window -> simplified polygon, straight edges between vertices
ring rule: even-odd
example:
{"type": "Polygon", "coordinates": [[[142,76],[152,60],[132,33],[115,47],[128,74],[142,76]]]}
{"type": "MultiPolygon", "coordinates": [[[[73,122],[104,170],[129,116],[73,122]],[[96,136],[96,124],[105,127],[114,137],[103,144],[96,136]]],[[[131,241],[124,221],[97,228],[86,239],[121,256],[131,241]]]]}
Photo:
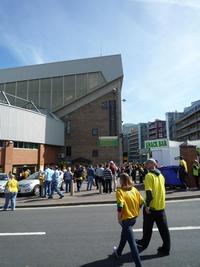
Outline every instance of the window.
{"type": "Polygon", "coordinates": [[[14,148],[18,148],[31,149],[38,149],[38,147],[39,147],[37,143],[33,143],[19,142],[14,142],[14,148]]]}
{"type": "Polygon", "coordinates": [[[107,109],[108,108],[107,105],[108,107],[107,101],[105,101],[101,103],[101,108],[103,109],[107,109]]]}
{"type": "Polygon", "coordinates": [[[56,77],[52,79],[53,86],[52,91],[52,108],[57,108],[63,105],[63,77],[56,77]]]}
{"type": "Polygon", "coordinates": [[[92,150],[92,157],[98,157],[98,150],[92,150]]]}
{"type": "Polygon", "coordinates": [[[2,140],[0,140],[0,147],[4,147],[4,141],[2,140]]]}
{"type": "Polygon", "coordinates": [[[109,100],[109,135],[112,136],[116,136],[117,134],[117,121],[116,106],[116,100],[109,100]]]}
{"type": "Polygon", "coordinates": [[[92,136],[98,136],[98,128],[92,128],[92,136]]]}
{"type": "Polygon", "coordinates": [[[32,100],[36,106],[39,106],[39,80],[30,80],[29,83],[28,96],[29,100],[32,100]]]}
{"type": "Polygon", "coordinates": [[[77,98],[84,96],[87,92],[87,74],[79,74],[77,75],[76,76],[76,94],[77,98]]]}
{"type": "Polygon", "coordinates": [[[71,157],[71,153],[72,155],[71,151],[72,152],[71,150],[71,146],[66,146],[66,157],[71,157]]]}
{"type": "MultiPolygon", "coordinates": [[[[5,88],[6,93],[10,94],[15,96],[16,83],[8,83],[4,86],[6,86],[6,90],[5,88]]],[[[15,105],[15,97],[7,95],[9,101],[11,105],[15,105]]]]}
{"type": "Polygon", "coordinates": [[[65,134],[67,135],[71,135],[71,120],[67,120],[65,123],[65,134]]]}
{"type": "Polygon", "coordinates": [[[64,105],[65,105],[71,102],[75,99],[75,75],[71,75],[69,76],[65,76],[64,79],[64,105]]]}
{"type": "Polygon", "coordinates": [[[40,97],[40,105],[38,105],[42,108],[47,109],[51,109],[51,79],[49,78],[45,78],[47,79],[41,79],[40,97]]]}

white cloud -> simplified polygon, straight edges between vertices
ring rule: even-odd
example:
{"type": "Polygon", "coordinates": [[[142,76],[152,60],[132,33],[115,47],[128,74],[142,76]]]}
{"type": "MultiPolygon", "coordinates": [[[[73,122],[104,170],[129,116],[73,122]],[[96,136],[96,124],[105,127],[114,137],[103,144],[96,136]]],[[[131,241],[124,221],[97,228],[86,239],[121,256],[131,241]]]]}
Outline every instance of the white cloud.
{"type": "Polygon", "coordinates": [[[160,4],[167,4],[176,5],[182,7],[188,7],[200,9],[200,4],[199,0],[130,0],[128,1],[137,2],[141,2],[141,3],[143,2],[151,4],[151,3],[160,4]]]}
{"type": "Polygon", "coordinates": [[[39,64],[44,63],[44,60],[42,56],[40,50],[35,47],[27,42],[24,42],[17,37],[12,34],[6,33],[4,32],[3,34],[1,31],[1,35],[2,45],[3,46],[10,50],[13,55],[23,64],[39,64]]]}

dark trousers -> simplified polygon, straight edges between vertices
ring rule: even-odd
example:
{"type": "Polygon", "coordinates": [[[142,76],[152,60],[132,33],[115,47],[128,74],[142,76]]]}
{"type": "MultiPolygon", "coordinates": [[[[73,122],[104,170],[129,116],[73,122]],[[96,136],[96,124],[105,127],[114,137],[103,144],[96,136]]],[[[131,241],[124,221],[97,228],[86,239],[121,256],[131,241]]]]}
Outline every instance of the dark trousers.
{"type": "Polygon", "coordinates": [[[78,179],[76,180],[77,186],[77,192],[81,192],[80,191],[82,184],[82,180],[78,179]]]}
{"type": "Polygon", "coordinates": [[[196,187],[199,188],[199,176],[193,176],[195,180],[196,187]]]}
{"type": "Polygon", "coordinates": [[[164,210],[158,211],[151,211],[148,215],[145,211],[145,207],[143,210],[143,237],[141,241],[141,243],[144,249],[147,248],[151,239],[153,226],[155,221],[157,226],[161,237],[163,242],[162,248],[167,251],[169,252],[170,250],[170,235],[167,222],[166,214],[164,210]]]}
{"type": "Polygon", "coordinates": [[[68,193],[72,190],[71,189],[72,180],[65,180],[65,192],[68,193]]]}
{"type": "Polygon", "coordinates": [[[40,184],[39,191],[40,189],[40,197],[44,197],[45,195],[45,185],[44,184],[40,184]]]}
{"type": "Polygon", "coordinates": [[[187,187],[186,181],[187,173],[188,172],[183,171],[185,170],[179,169],[179,178],[182,184],[182,186],[185,190],[187,187]]]}
{"type": "Polygon", "coordinates": [[[99,189],[99,176],[95,175],[95,183],[96,189],[99,189]]]}
{"type": "Polygon", "coordinates": [[[135,218],[131,218],[133,219],[123,220],[121,226],[122,226],[121,237],[119,245],[117,251],[118,255],[121,255],[123,250],[125,246],[127,241],[128,241],[131,251],[132,256],[135,263],[136,267],[140,267],[142,266],[141,261],[137,247],[134,236],[133,230],[132,228],[136,221],[136,219],[135,218]]]}
{"type": "Polygon", "coordinates": [[[112,191],[112,179],[105,179],[105,183],[104,186],[105,193],[109,193],[107,192],[111,193],[112,191]]]}

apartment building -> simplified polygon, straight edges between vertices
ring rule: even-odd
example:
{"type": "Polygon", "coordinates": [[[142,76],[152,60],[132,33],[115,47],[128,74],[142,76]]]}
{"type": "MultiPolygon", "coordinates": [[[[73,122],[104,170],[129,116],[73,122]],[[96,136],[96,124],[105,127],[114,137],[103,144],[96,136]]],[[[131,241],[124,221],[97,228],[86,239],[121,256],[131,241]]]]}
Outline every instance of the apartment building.
{"type": "Polygon", "coordinates": [[[179,141],[195,140],[199,140],[200,138],[200,100],[194,102],[193,103],[192,101],[191,106],[185,108],[180,118],[178,120],[177,119],[175,124],[176,126],[176,140],[179,141]]]}

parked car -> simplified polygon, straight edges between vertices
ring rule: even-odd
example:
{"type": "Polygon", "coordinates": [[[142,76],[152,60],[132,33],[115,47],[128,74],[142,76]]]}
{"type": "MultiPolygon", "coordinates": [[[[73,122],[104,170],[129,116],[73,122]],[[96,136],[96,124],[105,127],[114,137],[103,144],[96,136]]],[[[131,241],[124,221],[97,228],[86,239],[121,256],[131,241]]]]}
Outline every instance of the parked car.
{"type": "MultiPolygon", "coordinates": [[[[40,185],[39,176],[39,172],[35,172],[26,178],[26,179],[19,181],[19,194],[32,194],[38,196],[39,196],[40,192],[40,185]]],[[[60,181],[60,187],[63,187],[63,181],[60,181]]]]}
{"type": "Polygon", "coordinates": [[[4,173],[0,173],[0,194],[3,194],[5,190],[5,186],[8,180],[8,174],[4,173]]]}
{"type": "Polygon", "coordinates": [[[39,178],[38,174],[40,173],[36,172],[32,174],[27,177],[26,179],[22,180],[19,181],[19,193],[22,194],[26,194],[30,193],[34,195],[39,195],[39,184],[40,186],[39,178]]]}

